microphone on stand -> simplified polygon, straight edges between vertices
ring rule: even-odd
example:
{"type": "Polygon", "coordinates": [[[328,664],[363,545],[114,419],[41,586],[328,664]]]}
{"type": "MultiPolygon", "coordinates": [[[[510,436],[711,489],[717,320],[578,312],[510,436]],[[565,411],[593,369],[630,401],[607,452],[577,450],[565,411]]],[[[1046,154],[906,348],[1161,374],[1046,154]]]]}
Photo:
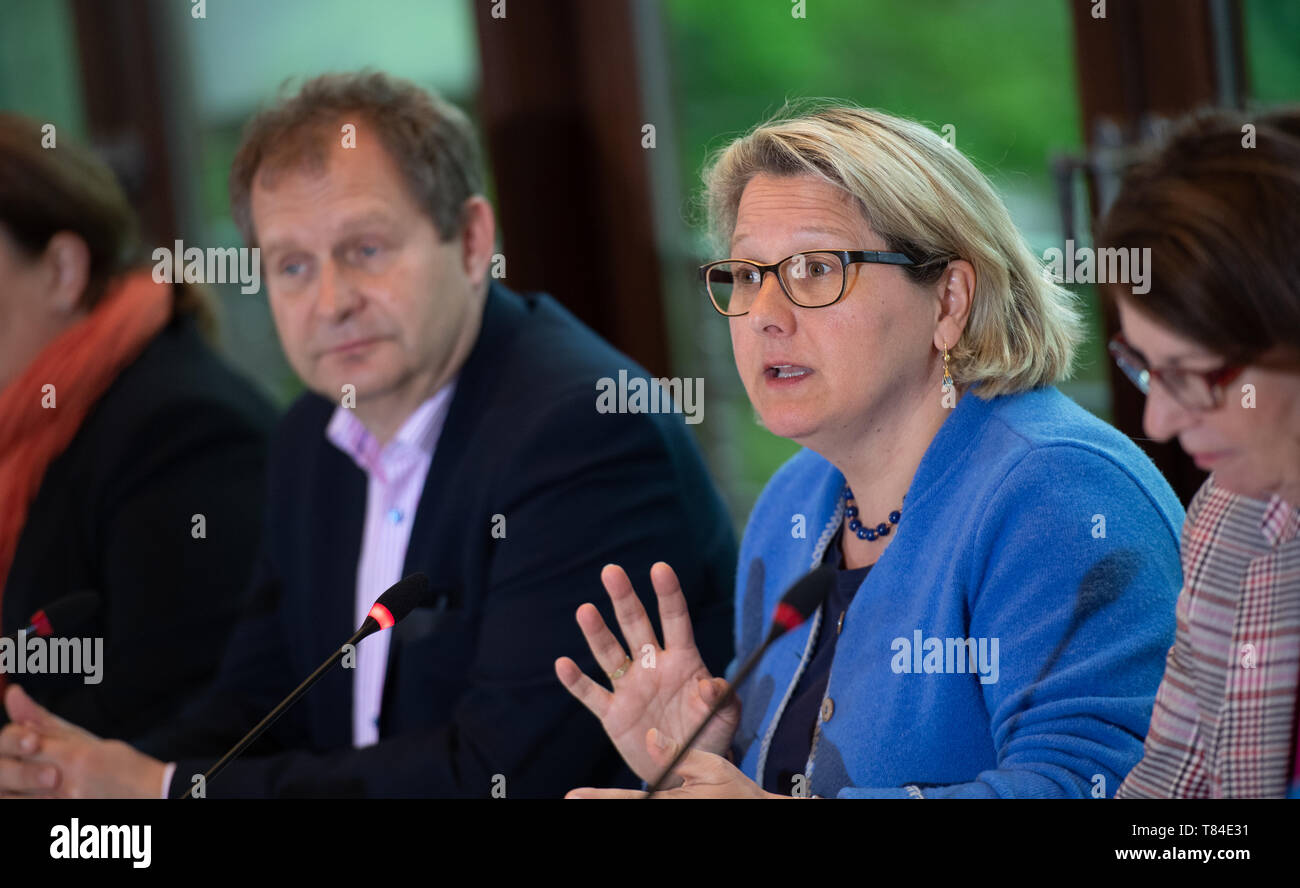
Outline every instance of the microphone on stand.
{"type": "MultiPolygon", "coordinates": [[[[8,640],[15,646],[16,656],[22,657],[28,637],[51,638],[57,630],[59,637],[69,637],[71,632],[89,622],[99,609],[100,597],[95,591],[83,590],[63,596],[32,614],[24,628],[0,637],[0,641],[8,640]]],[[[10,681],[9,674],[0,669],[0,700],[2,700],[5,688],[10,681]]],[[[19,664],[18,673],[22,674],[23,666],[19,664]]]]}
{"type": "MultiPolygon", "coordinates": [[[[341,660],[348,646],[354,646],[361,640],[378,631],[389,629],[426,600],[429,583],[428,577],[422,573],[413,573],[394,584],[379,597],[356,633],[294,690],[203,775],[205,785],[259,737],[291,706],[295,703],[332,667],[341,660]]],[[[193,784],[181,798],[191,798],[193,784]]]]}
{"type": "MultiPolygon", "coordinates": [[[[57,631],[62,636],[88,622],[97,613],[100,603],[100,597],[95,591],[83,590],[61,597],[43,608],[39,609],[29,618],[28,625],[18,631],[26,636],[51,637],[57,631]]],[[[17,638],[18,632],[4,636],[8,638],[17,638]]]]}

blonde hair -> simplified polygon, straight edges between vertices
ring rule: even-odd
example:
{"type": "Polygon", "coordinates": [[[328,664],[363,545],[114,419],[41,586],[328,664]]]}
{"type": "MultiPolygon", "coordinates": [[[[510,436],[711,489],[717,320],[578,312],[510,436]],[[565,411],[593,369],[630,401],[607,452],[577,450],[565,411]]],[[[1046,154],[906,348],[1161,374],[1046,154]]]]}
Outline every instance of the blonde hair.
{"type": "Polygon", "coordinates": [[[947,260],[964,259],[974,267],[976,284],[965,332],[950,351],[952,376],[958,385],[981,384],[975,392],[986,399],[1055,383],[1069,376],[1074,352],[1085,333],[1072,293],[1047,278],[990,182],[962,153],[921,124],[877,111],[844,105],[818,106],[804,112],[787,105],[779,114],[719,150],[703,173],[710,236],[725,251],[735,227],[737,210],[745,185],[756,175],[814,175],[846,191],[855,200],[871,228],[885,239],[889,250],[907,253],[918,265],[903,269],[916,284],[932,284],[942,276],[947,260]]]}

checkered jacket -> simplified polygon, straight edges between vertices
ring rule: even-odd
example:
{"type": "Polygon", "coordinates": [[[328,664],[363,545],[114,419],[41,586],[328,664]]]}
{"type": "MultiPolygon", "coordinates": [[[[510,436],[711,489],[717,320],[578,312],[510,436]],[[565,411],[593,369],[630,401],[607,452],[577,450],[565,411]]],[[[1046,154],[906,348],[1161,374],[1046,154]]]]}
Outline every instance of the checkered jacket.
{"type": "Polygon", "coordinates": [[[1192,499],[1183,528],[1182,551],[1184,586],[1178,600],[1176,637],[1157,696],[1142,758],[1119,788],[1116,797],[1285,797],[1295,742],[1298,674],[1300,670],[1300,512],[1276,496],[1267,502],[1237,496],[1216,485],[1212,475],[1192,499]]]}

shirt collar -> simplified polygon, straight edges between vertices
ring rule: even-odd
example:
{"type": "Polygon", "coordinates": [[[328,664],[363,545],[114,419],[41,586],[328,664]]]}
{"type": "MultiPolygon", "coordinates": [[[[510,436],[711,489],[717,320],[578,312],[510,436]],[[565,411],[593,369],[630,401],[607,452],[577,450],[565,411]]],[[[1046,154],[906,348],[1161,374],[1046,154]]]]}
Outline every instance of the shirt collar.
{"type": "Polygon", "coordinates": [[[385,458],[404,453],[431,456],[435,446],[455,389],[456,379],[452,379],[411,413],[387,445],[381,446],[374,436],[356,416],[353,409],[337,406],[326,428],[326,438],[356,463],[365,472],[382,476],[385,458]]]}
{"type": "Polygon", "coordinates": [[[1290,505],[1276,493],[1267,503],[1260,524],[1260,531],[1268,541],[1271,547],[1275,547],[1296,537],[1300,532],[1300,510],[1290,505]]]}

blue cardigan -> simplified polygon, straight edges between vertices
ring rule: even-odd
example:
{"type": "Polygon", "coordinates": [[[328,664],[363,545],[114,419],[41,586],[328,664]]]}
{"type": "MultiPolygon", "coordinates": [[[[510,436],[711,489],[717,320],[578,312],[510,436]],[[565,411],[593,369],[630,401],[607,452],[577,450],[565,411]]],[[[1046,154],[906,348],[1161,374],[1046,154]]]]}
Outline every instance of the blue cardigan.
{"type": "MultiPolygon", "coordinates": [[[[1138,760],[1175,628],[1175,601],[1180,587],[1179,534],[1185,511],[1156,467],[1129,439],[1051,387],[985,401],[969,391],[958,401],[925,453],[908,491],[896,536],[861,585],[844,620],[822,708],[822,725],[808,768],[806,794],[834,797],[1110,797],[1138,760]]],[[[844,477],[828,460],[804,449],[778,470],[755,505],[742,542],[737,579],[735,668],[760,643],[778,601],[793,582],[820,562],[842,524],[844,477]]],[[[743,708],[733,752],[743,772],[762,785],[765,758],[779,715],[794,690],[823,620],[821,612],[772,646],[740,692],[743,708]]]]}

